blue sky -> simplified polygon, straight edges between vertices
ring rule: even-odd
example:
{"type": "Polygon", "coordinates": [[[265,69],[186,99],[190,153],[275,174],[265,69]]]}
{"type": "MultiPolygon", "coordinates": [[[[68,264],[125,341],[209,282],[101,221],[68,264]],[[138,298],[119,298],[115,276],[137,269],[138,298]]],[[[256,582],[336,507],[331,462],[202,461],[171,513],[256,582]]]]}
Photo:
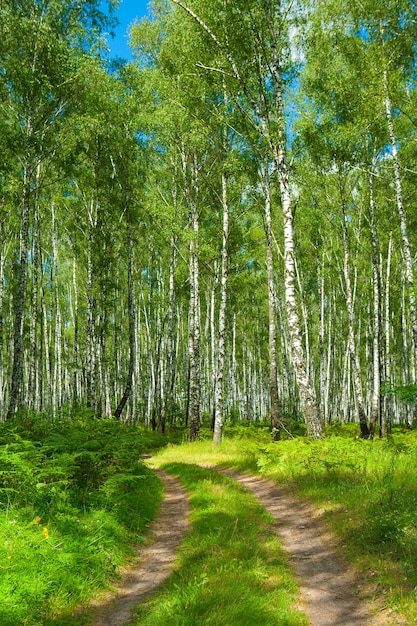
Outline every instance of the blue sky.
{"type": "Polygon", "coordinates": [[[128,45],[128,27],[134,22],[136,18],[141,18],[147,14],[149,0],[121,0],[119,9],[117,12],[117,16],[120,23],[115,30],[115,38],[108,38],[108,44],[111,50],[110,55],[112,57],[120,57],[128,59],[132,58],[129,46],[128,45]]]}

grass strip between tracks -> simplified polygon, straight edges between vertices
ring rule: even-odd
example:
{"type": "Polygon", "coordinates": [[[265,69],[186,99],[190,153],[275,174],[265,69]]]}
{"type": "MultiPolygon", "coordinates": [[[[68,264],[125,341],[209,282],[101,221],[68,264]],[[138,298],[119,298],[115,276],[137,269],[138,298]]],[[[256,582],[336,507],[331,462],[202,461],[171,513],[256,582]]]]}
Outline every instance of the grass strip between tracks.
{"type": "Polygon", "coordinates": [[[179,551],[176,570],[162,589],[154,596],[137,608],[135,625],[142,626],[192,626],[196,624],[234,626],[253,624],[262,624],[266,626],[301,626],[307,624],[306,617],[294,608],[297,598],[297,586],[271,525],[272,518],[257,502],[255,498],[234,481],[215,471],[181,463],[170,463],[161,467],[174,475],[178,476],[190,495],[193,529],[185,539],[179,551]]]}

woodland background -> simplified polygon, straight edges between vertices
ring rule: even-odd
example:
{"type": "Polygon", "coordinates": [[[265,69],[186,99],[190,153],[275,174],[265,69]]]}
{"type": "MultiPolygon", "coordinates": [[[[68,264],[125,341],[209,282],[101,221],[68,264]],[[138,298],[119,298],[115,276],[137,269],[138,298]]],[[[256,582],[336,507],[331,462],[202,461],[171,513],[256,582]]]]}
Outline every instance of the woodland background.
{"type": "Polygon", "coordinates": [[[96,0],[2,0],[0,12],[0,420],[41,412],[59,420],[83,408],[164,431],[167,425],[189,425],[191,439],[197,438],[202,423],[212,425],[219,441],[223,423],[270,421],[274,438],[306,427],[307,433],[319,439],[330,422],[356,421],[363,437],[390,431],[392,423],[413,425],[417,336],[415,272],[416,228],[416,6],[407,0],[330,1],[223,0],[153,1],[150,18],[139,21],[130,32],[135,62],[109,61],[105,43],[116,2],[105,6],[96,0]]]}

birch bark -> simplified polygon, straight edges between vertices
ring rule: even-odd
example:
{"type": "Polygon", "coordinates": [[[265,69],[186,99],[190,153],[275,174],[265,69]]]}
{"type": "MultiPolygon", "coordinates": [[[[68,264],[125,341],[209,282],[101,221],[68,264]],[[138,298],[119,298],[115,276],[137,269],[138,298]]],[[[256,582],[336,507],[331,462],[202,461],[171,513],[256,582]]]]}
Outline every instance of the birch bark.
{"type": "Polygon", "coordinates": [[[128,309],[129,341],[129,362],[127,380],[123,395],[115,409],[114,416],[119,419],[124,409],[132,391],[136,358],[136,317],[134,291],[133,270],[133,250],[132,227],[130,217],[129,207],[126,207],[126,236],[127,258],[127,287],[128,309]]]}
{"type": "Polygon", "coordinates": [[[58,264],[58,252],[54,204],[52,203],[51,211],[52,223],[52,242],[53,262],[54,282],[53,280],[54,294],[55,324],[54,359],[53,394],[52,410],[54,417],[60,417],[62,413],[62,334],[61,311],[59,299],[58,264]]]}
{"type": "Polygon", "coordinates": [[[308,434],[316,439],[323,437],[323,429],[317,405],[314,388],[310,382],[307,367],[304,349],[301,338],[301,328],[295,290],[295,254],[294,219],[290,189],[289,169],[287,157],[285,117],[283,103],[282,81],[278,48],[278,35],[271,25],[271,51],[272,57],[271,70],[275,101],[275,108],[278,121],[278,136],[272,148],[280,192],[284,226],[284,277],[286,309],[291,343],[291,354],[296,377],[300,400],[301,411],[305,420],[308,434]]]}
{"type": "Polygon", "coordinates": [[[414,276],[410,242],[409,239],[406,215],[404,205],[400,164],[397,147],[397,141],[394,128],[392,113],[392,107],[389,94],[387,70],[385,68],[383,73],[384,99],[384,106],[387,125],[391,148],[391,153],[393,165],[397,210],[399,218],[405,269],[405,275],[407,287],[407,297],[409,306],[412,336],[413,349],[411,353],[412,363],[412,371],[416,370],[417,348],[417,318],[414,276]]]}
{"type": "Polygon", "coordinates": [[[222,201],[223,213],[222,246],[220,282],[221,293],[220,298],[218,338],[218,354],[215,389],[215,413],[213,443],[220,443],[222,438],[223,416],[223,385],[225,362],[226,317],[227,297],[228,261],[229,212],[228,197],[228,185],[226,173],[222,171],[222,201]]]}
{"type": "MultiPolygon", "coordinates": [[[[28,162],[25,162],[23,172],[23,192],[20,237],[19,272],[18,283],[15,304],[15,314],[13,336],[13,358],[11,386],[7,416],[8,419],[12,418],[18,408],[20,408],[22,401],[21,395],[23,390],[24,356],[23,328],[26,306],[27,280],[27,274],[29,243],[30,203],[30,167],[28,162]]],[[[29,127],[27,132],[30,137],[32,131],[29,127]]],[[[32,126],[29,118],[28,123],[28,127],[32,126]]]]}
{"type": "Polygon", "coordinates": [[[373,185],[373,173],[371,170],[369,180],[369,191],[370,193],[369,204],[372,258],[373,305],[372,343],[373,347],[372,371],[373,375],[370,414],[370,437],[373,438],[375,433],[376,425],[379,424],[381,434],[381,365],[381,355],[380,351],[381,339],[381,290],[380,279],[379,256],[379,248],[377,236],[375,213],[375,207],[373,185]]]}
{"type": "Polygon", "coordinates": [[[96,209],[94,201],[92,199],[88,211],[88,232],[87,255],[87,318],[86,337],[87,341],[86,350],[86,404],[87,408],[93,408],[95,405],[95,398],[96,386],[95,382],[96,376],[96,360],[95,311],[95,302],[93,280],[93,236],[94,230],[97,224],[96,209]]]}
{"type": "Polygon", "coordinates": [[[72,391],[72,403],[73,409],[78,406],[80,399],[80,380],[78,363],[79,355],[79,316],[78,293],[77,270],[77,266],[76,249],[74,249],[73,263],[72,268],[73,298],[73,315],[74,333],[73,354],[72,391]]]}
{"type": "Polygon", "coordinates": [[[190,208],[190,221],[193,234],[193,238],[190,244],[190,259],[189,263],[190,283],[189,333],[189,355],[190,371],[189,375],[190,389],[190,404],[189,408],[190,412],[189,418],[190,422],[190,440],[193,441],[198,438],[200,427],[200,410],[201,388],[200,373],[201,375],[200,356],[200,317],[199,284],[198,249],[197,241],[199,226],[197,209],[193,201],[190,208]]]}
{"type": "Polygon", "coordinates": [[[346,201],[344,187],[341,173],[339,173],[339,183],[342,211],[342,222],[343,242],[344,260],[343,267],[344,273],[346,302],[348,317],[348,342],[353,372],[353,381],[357,416],[360,426],[361,438],[369,438],[370,434],[367,421],[362,386],[360,360],[355,333],[355,326],[356,326],[353,301],[353,291],[351,281],[350,258],[349,252],[348,229],[348,217],[346,209],[346,201]]]}
{"type": "Polygon", "coordinates": [[[189,409],[190,441],[197,440],[200,430],[201,380],[201,357],[200,334],[200,302],[199,269],[199,250],[198,246],[199,228],[199,217],[197,203],[199,188],[199,175],[196,155],[192,155],[189,163],[184,149],[182,148],[181,155],[185,192],[189,213],[189,225],[191,232],[191,237],[189,247],[189,270],[190,290],[189,313],[188,345],[189,357],[189,409]]]}
{"type": "MultiPolygon", "coordinates": [[[[390,314],[390,287],[391,263],[393,239],[392,233],[391,231],[388,246],[386,267],[385,288],[385,310],[384,315],[385,337],[385,357],[384,361],[385,377],[385,385],[391,385],[391,346],[390,337],[391,333],[390,314]]],[[[387,436],[391,434],[392,414],[392,397],[387,392],[384,396],[384,416],[386,432],[387,436]]]]}
{"type": "Polygon", "coordinates": [[[269,165],[266,162],[263,172],[262,177],[264,200],[265,227],[268,293],[269,341],[269,380],[271,423],[272,438],[276,441],[280,439],[280,433],[281,423],[279,411],[278,379],[277,362],[276,303],[275,280],[273,254],[273,240],[271,208],[270,179],[268,169],[269,165]]]}

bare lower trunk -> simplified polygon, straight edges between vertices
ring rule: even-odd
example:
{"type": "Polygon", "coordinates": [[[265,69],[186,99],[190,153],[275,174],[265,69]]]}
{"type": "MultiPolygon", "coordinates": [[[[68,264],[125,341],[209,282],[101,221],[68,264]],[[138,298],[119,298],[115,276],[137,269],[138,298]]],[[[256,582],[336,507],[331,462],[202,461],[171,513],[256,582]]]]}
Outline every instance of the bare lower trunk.
{"type": "MultiPolygon", "coordinates": [[[[385,69],[383,74],[385,96],[384,103],[386,119],[390,141],[392,158],[394,171],[394,177],[397,209],[399,218],[403,253],[405,268],[405,275],[407,287],[407,296],[409,308],[412,333],[413,350],[411,352],[412,365],[411,370],[415,372],[417,353],[417,323],[416,300],[414,284],[413,264],[410,244],[408,234],[407,221],[404,206],[400,165],[397,148],[397,140],[395,135],[392,115],[391,110],[392,110],[388,87],[388,79],[387,72],[385,69]]],[[[413,384],[416,381],[412,380],[413,384]]]]}
{"type": "Polygon", "coordinates": [[[223,382],[225,362],[225,345],[226,323],[227,290],[228,268],[228,242],[229,222],[227,190],[227,180],[226,175],[223,171],[222,176],[222,189],[223,223],[222,252],[221,266],[220,287],[221,288],[219,317],[218,340],[218,355],[215,390],[215,413],[213,443],[220,443],[222,435],[223,417],[223,382]]]}
{"type": "Polygon", "coordinates": [[[319,263],[317,272],[318,278],[319,295],[320,303],[319,330],[319,409],[319,413],[321,422],[324,428],[326,421],[326,407],[325,380],[326,370],[324,342],[325,338],[325,305],[324,286],[325,288],[324,279],[324,262],[320,267],[319,263]]]}
{"type": "Polygon", "coordinates": [[[23,330],[26,305],[28,252],[29,238],[30,202],[30,185],[28,168],[25,164],[24,173],[22,211],[20,237],[20,250],[17,292],[14,306],[15,310],[15,314],[13,336],[13,358],[11,386],[7,418],[12,418],[15,413],[22,405],[22,399],[24,371],[24,353],[23,330]]]}
{"type": "Polygon", "coordinates": [[[348,317],[348,342],[353,371],[353,382],[355,394],[356,407],[357,417],[360,425],[361,437],[367,439],[370,435],[365,410],[362,386],[360,361],[355,334],[356,323],[355,318],[352,291],[350,264],[349,246],[348,237],[348,217],[346,213],[346,204],[344,189],[341,174],[339,176],[342,211],[342,222],[344,261],[343,266],[346,292],[345,292],[348,317]]]}
{"type": "Polygon", "coordinates": [[[172,232],[170,246],[170,267],[169,280],[168,303],[168,318],[167,322],[168,326],[167,337],[167,368],[166,385],[165,408],[168,418],[171,424],[174,415],[175,399],[176,365],[176,327],[175,304],[176,299],[175,284],[175,273],[177,258],[175,240],[175,236],[172,232]]]}
{"type": "Polygon", "coordinates": [[[299,394],[301,411],[306,423],[308,435],[316,439],[323,437],[323,430],[318,411],[314,390],[309,381],[304,350],[302,343],[299,317],[295,291],[295,263],[293,217],[287,172],[283,163],[278,160],[277,165],[281,194],[281,198],[284,221],[284,276],[286,308],[291,345],[291,353],[299,394]]]}
{"type": "MultiPolygon", "coordinates": [[[[193,441],[198,438],[200,427],[200,404],[201,392],[200,369],[200,318],[198,256],[196,239],[190,243],[190,260],[189,264],[190,272],[190,296],[189,319],[189,386],[189,410],[190,432],[190,440],[193,441]]],[[[198,222],[195,215],[193,231],[198,233],[198,222]]]]}
{"type": "MultiPolygon", "coordinates": [[[[39,409],[37,382],[38,370],[38,360],[39,348],[37,340],[39,308],[39,281],[41,260],[40,257],[39,231],[40,227],[38,198],[37,192],[35,198],[34,217],[34,221],[32,233],[32,279],[31,300],[30,323],[30,329],[29,333],[30,337],[29,345],[28,374],[28,396],[27,400],[28,408],[38,411],[39,409]]],[[[37,181],[39,181],[40,171],[40,164],[37,173],[37,181]]]]}
{"type": "Polygon", "coordinates": [[[272,66],[272,74],[277,113],[279,117],[279,127],[277,144],[272,146],[280,192],[284,226],[284,273],[285,299],[291,347],[291,354],[299,395],[301,412],[306,423],[308,435],[316,439],[321,438],[324,433],[318,410],[314,387],[309,380],[309,374],[303,345],[301,337],[301,329],[295,290],[295,281],[296,277],[295,268],[294,219],[289,182],[289,171],[286,150],[286,134],[280,65],[278,55],[277,33],[273,31],[272,49],[274,58],[272,66]]]}
{"type": "Polygon", "coordinates": [[[94,209],[94,201],[91,201],[89,212],[88,238],[87,249],[87,316],[86,339],[86,404],[87,408],[93,408],[95,404],[95,380],[96,358],[95,333],[95,324],[94,322],[96,313],[95,308],[95,298],[93,292],[93,263],[92,258],[93,230],[95,226],[94,209]]]}
{"type": "Polygon", "coordinates": [[[129,208],[127,208],[126,240],[128,260],[127,273],[127,287],[128,309],[129,337],[129,363],[127,379],[124,393],[115,410],[114,416],[119,419],[124,409],[132,391],[134,371],[134,367],[136,359],[136,318],[134,292],[133,269],[133,245],[129,212],[129,208]]]}
{"type": "Polygon", "coordinates": [[[73,361],[72,380],[73,378],[72,401],[73,409],[78,406],[80,399],[80,386],[78,362],[79,356],[78,357],[79,348],[78,344],[79,340],[79,317],[78,294],[76,254],[74,250],[73,265],[73,322],[74,326],[73,361]]]}
{"type": "Polygon", "coordinates": [[[375,217],[375,210],[373,192],[373,175],[371,172],[370,177],[370,198],[369,203],[372,256],[373,307],[373,326],[372,330],[373,346],[373,379],[370,414],[370,436],[373,438],[377,424],[379,424],[381,433],[381,356],[380,352],[381,330],[381,293],[379,263],[379,250],[375,217]]]}
{"type": "Polygon", "coordinates": [[[4,270],[5,256],[0,248],[0,423],[4,417],[4,385],[3,354],[3,311],[4,289],[4,270]]]}
{"type": "Polygon", "coordinates": [[[44,348],[45,360],[46,393],[42,394],[43,400],[43,407],[48,406],[50,409],[52,405],[52,387],[51,364],[51,360],[50,341],[48,329],[50,313],[47,309],[46,303],[45,284],[46,278],[42,270],[41,296],[42,316],[42,332],[44,348]]]}
{"type": "Polygon", "coordinates": [[[199,174],[196,154],[188,158],[183,148],[181,156],[185,192],[189,213],[189,227],[191,232],[189,264],[190,297],[189,306],[188,351],[189,362],[188,413],[190,428],[190,440],[194,441],[198,438],[200,430],[201,408],[201,367],[200,304],[199,267],[199,249],[198,245],[199,229],[199,219],[197,203],[199,191],[199,174]]]}
{"type": "Polygon", "coordinates": [[[271,214],[271,207],[270,184],[268,169],[268,164],[266,162],[263,174],[265,224],[268,294],[269,336],[269,380],[271,423],[271,429],[273,440],[280,440],[280,433],[281,423],[279,411],[279,401],[277,371],[277,356],[276,311],[275,277],[274,272],[272,223],[271,214]]]}
{"type": "MultiPolygon", "coordinates": [[[[385,359],[384,363],[385,377],[385,385],[391,385],[391,353],[390,334],[391,330],[390,317],[390,284],[391,262],[393,237],[391,231],[389,241],[387,257],[387,263],[385,283],[385,317],[384,321],[385,329],[385,359]]],[[[391,435],[392,413],[392,398],[390,394],[385,393],[384,398],[384,419],[386,434],[391,435]]]]}
{"type": "Polygon", "coordinates": [[[59,298],[58,263],[58,251],[55,224],[55,209],[52,203],[52,249],[53,253],[54,289],[55,326],[54,359],[53,396],[52,410],[54,417],[61,416],[62,412],[62,335],[61,312],[59,298]]]}

